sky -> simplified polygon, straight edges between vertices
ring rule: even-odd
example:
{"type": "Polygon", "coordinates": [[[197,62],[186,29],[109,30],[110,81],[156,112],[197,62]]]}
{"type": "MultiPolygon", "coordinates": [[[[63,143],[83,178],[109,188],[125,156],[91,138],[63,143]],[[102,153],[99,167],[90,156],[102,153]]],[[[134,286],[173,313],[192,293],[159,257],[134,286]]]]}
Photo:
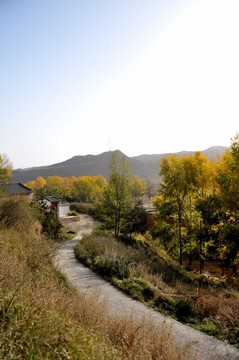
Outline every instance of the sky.
{"type": "Polygon", "coordinates": [[[5,153],[15,169],[46,165],[63,161],[76,155],[99,154],[106,151],[119,149],[128,156],[168,153],[183,151],[201,151],[213,146],[230,146],[231,140],[239,130],[239,0],[233,0],[78,0],[0,0],[0,154],[5,153]]]}

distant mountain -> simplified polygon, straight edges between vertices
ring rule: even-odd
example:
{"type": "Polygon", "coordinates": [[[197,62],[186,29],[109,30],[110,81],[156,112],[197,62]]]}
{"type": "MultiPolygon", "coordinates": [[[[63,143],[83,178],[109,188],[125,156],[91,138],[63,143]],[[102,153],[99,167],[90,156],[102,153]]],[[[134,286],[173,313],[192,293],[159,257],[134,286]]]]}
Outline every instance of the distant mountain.
{"type": "MultiPolygon", "coordinates": [[[[228,148],[223,146],[214,146],[202,151],[202,155],[204,155],[208,156],[209,160],[215,159],[218,155],[219,159],[222,155],[228,148]]],[[[146,154],[133,157],[135,159],[151,163],[157,163],[157,164],[165,157],[169,156],[169,153],[166,153],[162,154],[150,154],[152,155],[146,154]]],[[[184,156],[189,156],[194,154],[194,152],[192,151],[180,151],[182,152],[172,153],[170,154],[177,155],[178,158],[182,158],[184,156]]]]}
{"type": "MultiPolygon", "coordinates": [[[[108,178],[109,172],[109,163],[113,153],[111,150],[98,155],[75,156],[65,161],[48,166],[34,167],[30,168],[13,170],[12,182],[18,182],[25,183],[29,181],[34,180],[39,176],[45,177],[57,175],[62,177],[66,177],[77,176],[75,177],[101,175],[108,178]]],[[[159,164],[163,157],[167,157],[169,154],[163,154],[141,155],[133,157],[129,157],[125,155],[120,151],[116,150],[120,162],[123,155],[126,157],[126,161],[131,165],[131,175],[138,174],[142,179],[151,178],[158,178],[159,164]]],[[[221,157],[227,148],[222,146],[215,146],[201,152],[203,155],[207,155],[210,160],[213,160],[217,156],[221,157]]],[[[173,153],[180,158],[184,155],[187,156],[192,154],[195,152],[184,151],[183,152],[173,153]]]]}

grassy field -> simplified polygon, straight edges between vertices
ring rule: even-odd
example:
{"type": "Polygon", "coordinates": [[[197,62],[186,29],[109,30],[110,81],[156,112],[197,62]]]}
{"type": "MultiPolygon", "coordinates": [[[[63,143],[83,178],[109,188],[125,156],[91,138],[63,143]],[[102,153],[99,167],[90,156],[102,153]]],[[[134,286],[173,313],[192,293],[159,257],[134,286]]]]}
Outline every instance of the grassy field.
{"type": "Polygon", "coordinates": [[[171,316],[176,319],[208,334],[229,342],[235,346],[239,347],[239,294],[237,290],[219,281],[212,281],[203,276],[188,272],[176,263],[171,261],[158,245],[148,237],[139,236],[138,239],[126,239],[116,240],[110,232],[97,231],[90,236],[84,238],[75,249],[75,254],[80,260],[110,281],[116,286],[130,295],[159,311],[171,316]]]}

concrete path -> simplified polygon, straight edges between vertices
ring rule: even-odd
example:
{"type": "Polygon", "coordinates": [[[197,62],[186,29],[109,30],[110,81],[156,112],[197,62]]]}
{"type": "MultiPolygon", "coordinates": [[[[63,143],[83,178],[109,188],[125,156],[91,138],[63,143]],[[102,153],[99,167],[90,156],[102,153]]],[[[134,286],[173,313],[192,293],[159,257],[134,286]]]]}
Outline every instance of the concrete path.
{"type": "MultiPolygon", "coordinates": [[[[75,239],[63,244],[59,249],[55,260],[58,267],[67,277],[72,284],[82,293],[86,293],[97,290],[102,297],[106,298],[110,311],[122,315],[130,314],[133,312],[137,318],[148,317],[153,320],[158,325],[166,324],[171,327],[171,330],[175,337],[181,345],[191,344],[192,354],[198,354],[200,360],[239,360],[239,351],[233,347],[212,337],[206,335],[164,315],[149,308],[143,304],[131,298],[113,286],[77,260],[74,255],[74,248],[81,238],[83,234],[89,234],[92,230],[93,226],[93,222],[92,218],[86,215],[80,215],[80,221],[75,221],[70,224],[71,228],[77,231],[77,235],[75,239]]],[[[63,220],[66,224],[68,220],[63,220]]]]}

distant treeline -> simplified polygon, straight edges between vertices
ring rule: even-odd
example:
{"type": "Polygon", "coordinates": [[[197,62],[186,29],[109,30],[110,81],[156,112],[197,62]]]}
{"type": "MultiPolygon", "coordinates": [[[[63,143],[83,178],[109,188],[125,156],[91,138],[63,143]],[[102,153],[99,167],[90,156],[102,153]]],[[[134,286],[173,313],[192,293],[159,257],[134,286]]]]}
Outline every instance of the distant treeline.
{"type": "MultiPolygon", "coordinates": [[[[36,180],[26,183],[25,185],[34,191],[36,197],[40,199],[48,195],[54,196],[61,199],[71,202],[95,203],[97,201],[102,197],[103,192],[107,185],[106,178],[100,175],[95,176],[71,177],[50,176],[45,179],[39,175],[36,180]]],[[[132,196],[136,203],[141,197],[146,196],[150,199],[155,193],[155,185],[149,180],[140,180],[139,175],[134,175],[131,179],[132,196]]]]}

